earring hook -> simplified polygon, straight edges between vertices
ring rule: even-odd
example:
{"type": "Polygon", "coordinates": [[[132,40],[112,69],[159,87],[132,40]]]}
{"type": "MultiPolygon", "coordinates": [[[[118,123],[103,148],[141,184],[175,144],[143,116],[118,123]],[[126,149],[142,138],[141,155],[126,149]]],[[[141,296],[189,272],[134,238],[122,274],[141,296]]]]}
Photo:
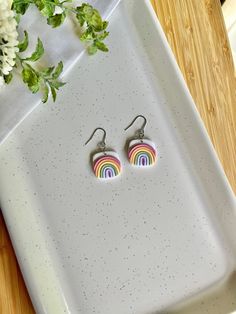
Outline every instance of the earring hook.
{"type": "Polygon", "coordinates": [[[89,138],[85,143],[84,145],[87,145],[92,139],[95,133],[99,130],[103,131],[104,134],[103,135],[102,141],[99,144],[98,142],[98,147],[102,149],[103,150],[105,150],[106,145],[105,141],[106,137],[106,133],[105,129],[104,129],[100,127],[99,127],[95,129],[89,138]]]}
{"type": "Polygon", "coordinates": [[[125,131],[131,127],[138,118],[143,118],[144,121],[142,126],[141,127],[138,132],[140,140],[141,139],[144,137],[144,129],[147,123],[147,119],[142,115],[137,115],[128,126],[124,129],[125,131]]]}

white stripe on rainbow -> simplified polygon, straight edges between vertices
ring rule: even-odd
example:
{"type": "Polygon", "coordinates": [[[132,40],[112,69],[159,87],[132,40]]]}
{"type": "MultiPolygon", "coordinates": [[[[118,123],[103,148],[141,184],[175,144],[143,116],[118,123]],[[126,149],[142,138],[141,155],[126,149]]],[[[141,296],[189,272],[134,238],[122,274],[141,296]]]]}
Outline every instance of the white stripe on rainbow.
{"type": "Polygon", "coordinates": [[[130,143],[131,144],[129,148],[128,155],[129,160],[132,165],[140,167],[144,167],[153,165],[156,161],[156,151],[153,145],[149,144],[150,141],[147,141],[143,140],[143,142],[138,142],[134,144],[130,143]]]}
{"type": "Polygon", "coordinates": [[[106,154],[98,154],[97,158],[94,159],[93,164],[93,169],[96,177],[102,179],[109,179],[115,177],[119,175],[121,171],[121,165],[120,161],[116,156],[115,154],[108,154],[106,151],[106,154]]]}

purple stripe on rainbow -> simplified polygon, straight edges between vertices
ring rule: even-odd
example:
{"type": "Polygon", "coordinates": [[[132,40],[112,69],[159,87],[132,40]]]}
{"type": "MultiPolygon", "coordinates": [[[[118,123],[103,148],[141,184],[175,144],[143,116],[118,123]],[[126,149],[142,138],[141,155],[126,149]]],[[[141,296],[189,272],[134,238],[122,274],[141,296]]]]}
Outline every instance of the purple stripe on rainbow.
{"type": "Polygon", "coordinates": [[[114,156],[108,155],[103,155],[95,160],[93,166],[94,172],[97,178],[108,179],[116,176],[120,174],[121,170],[121,164],[119,160],[119,159],[114,156]]]}
{"type": "Polygon", "coordinates": [[[141,142],[134,145],[129,149],[128,156],[129,159],[131,164],[137,166],[142,167],[149,166],[153,165],[156,161],[156,151],[150,144],[141,142]]]}

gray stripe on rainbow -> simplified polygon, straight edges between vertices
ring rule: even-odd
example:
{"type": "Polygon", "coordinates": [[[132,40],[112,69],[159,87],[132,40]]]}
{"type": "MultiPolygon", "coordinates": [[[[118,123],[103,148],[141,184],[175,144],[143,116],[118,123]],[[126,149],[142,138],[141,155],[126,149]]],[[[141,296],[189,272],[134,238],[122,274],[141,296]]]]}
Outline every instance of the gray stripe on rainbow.
{"type": "Polygon", "coordinates": [[[128,156],[129,159],[131,164],[137,166],[142,167],[149,166],[153,165],[156,161],[156,150],[150,145],[146,143],[141,142],[134,145],[129,149],[128,156]]]}

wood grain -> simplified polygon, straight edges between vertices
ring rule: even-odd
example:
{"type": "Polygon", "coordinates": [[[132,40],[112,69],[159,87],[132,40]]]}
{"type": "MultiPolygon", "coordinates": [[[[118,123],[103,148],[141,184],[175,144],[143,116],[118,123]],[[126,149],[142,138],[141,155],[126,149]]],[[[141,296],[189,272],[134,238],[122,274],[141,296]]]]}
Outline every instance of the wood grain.
{"type": "Polygon", "coordinates": [[[236,80],[234,74],[234,68],[233,61],[219,0],[152,0],[153,5],[181,70],[209,134],[227,176],[235,193],[236,191],[236,87],[236,80]]]}
{"type": "Polygon", "coordinates": [[[14,252],[3,220],[2,214],[0,212],[0,314],[30,314],[35,313],[34,311],[29,297],[20,271],[18,266],[14,252]]]}
{"type": "MultiPolygon", "coordinates": [[[[236,190],[236,132],[235,128],[236,114],[236,81],[234,75],[234,68],[223,19],[219,0],[152,0],[153,5],[164,30],[168,40],[193,97],[226,173],[235,192],[236,190]]],[[[0,313],[9,314],[32,314],[34,311],[21,276],[9,238],[1,214],[0,216],[0,313]]]]}

